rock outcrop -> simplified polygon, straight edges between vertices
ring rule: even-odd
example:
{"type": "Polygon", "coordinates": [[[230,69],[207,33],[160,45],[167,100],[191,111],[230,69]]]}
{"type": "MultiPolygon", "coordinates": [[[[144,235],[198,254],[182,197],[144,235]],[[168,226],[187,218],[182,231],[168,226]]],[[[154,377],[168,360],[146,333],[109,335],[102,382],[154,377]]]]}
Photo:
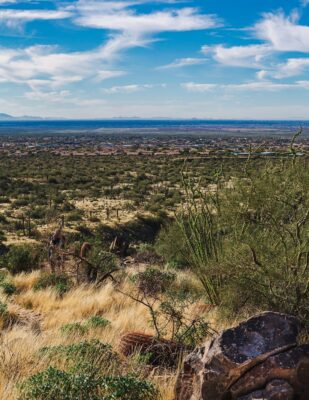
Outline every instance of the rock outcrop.
{"type": "Polygon", "coordinates": [[[224,331],[215,337],[207,346],[197,349],[186,358],[183,368],[178,377],[175,390],[175,400],[287,400],[291,399],[304,400],[309,400],[309,345],[297,346],[297,340],[299,329],[299,324],[296,318],[283,314],[271,312],[266,312],[251,318],[235,327],[224,331]]]}

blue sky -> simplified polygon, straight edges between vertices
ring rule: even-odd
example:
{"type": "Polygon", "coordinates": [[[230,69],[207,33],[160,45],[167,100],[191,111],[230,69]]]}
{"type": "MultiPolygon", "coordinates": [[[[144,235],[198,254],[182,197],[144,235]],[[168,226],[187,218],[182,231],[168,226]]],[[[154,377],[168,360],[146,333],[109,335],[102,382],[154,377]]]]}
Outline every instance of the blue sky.
{"type": "Polygon", "coordinates": [[[0,111],[16,115],[36,115],[46,117],[86,118],[139,117],[266,119],[309,119],[309,0],[156,0],[73,0],[69,1],[47,0],[0,0],[0,111]]]}

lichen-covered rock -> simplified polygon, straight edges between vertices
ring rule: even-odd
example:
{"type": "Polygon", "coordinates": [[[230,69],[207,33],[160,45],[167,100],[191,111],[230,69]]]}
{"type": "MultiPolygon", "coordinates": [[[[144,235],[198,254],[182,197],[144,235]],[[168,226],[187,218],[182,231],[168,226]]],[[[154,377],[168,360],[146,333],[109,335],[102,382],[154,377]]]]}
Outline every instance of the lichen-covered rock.
{"type": "Polygon", "coordinates": [[[231,397],[236,399],[245,393],[249,393],[257,387],[265,387],[269,381],[279,379],[284,380],[292,386],[299,400],[309,400],[309,345],[303,345],[284,352],[282,352],[270,357],[262,363],[254,367],[240,378],[236,384],[231,387],[230,392],[232,396],[231,397]]]}
{"type": "MultiPolygon", "coordinates": [[[[285,380],[284,373],[279,373],[280,368],[277,364],[281,362],[281,358],[275,355],[287,354],[294,359],[295,363],[289,370],[282,365],[282,370],[294,377],[298,374],[307,376],[307,372],[303,372],[307,352],[305,348],[289,353],[297,344],[297,338],[299,331],[299,324],[296,318],[283,314],[271,312],[265,312],[243,322],[236,327],[224,331],[218,335],[205,347],[196,350],[186,358],[183,369],[179,375],[176,385],[175,394],[176,400],[217,400],[236,399],[265,388],[269,381],[281,378],[285,380]],[[253,383],[250,374],[254,369],[264,365],[271,371],[269,379],[265,381],[265,377],[260,379],[260,386],[253,383]],[[239,390],[241,386],[245,390],[239,390]]],[[[289,381],[293,387],[299,379],[294,378],[289,381]]],[[[286,360],[284,365],[288,365],[290,361],[286,360]]]]}
{"type": "Polygon", "coordinates": [[[295,396],[294,390],[290,384],[283,380],[278,379],[269,382],[264,390],[259,390],[237,399],[240,400],[293,400],[295,396]]]}

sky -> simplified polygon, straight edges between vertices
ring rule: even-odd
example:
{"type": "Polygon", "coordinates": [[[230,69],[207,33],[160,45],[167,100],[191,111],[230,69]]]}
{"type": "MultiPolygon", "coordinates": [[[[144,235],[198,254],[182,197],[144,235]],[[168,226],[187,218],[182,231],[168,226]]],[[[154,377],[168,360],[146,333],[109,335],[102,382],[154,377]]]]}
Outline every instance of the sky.
{"type": "Polygon", "coordinates": [[[0,0],[0,112],[19,116],[24,115],[80,119],[130,117],[153,118],[257,119],[309,119],[309,0],[109,0],[72,0],[68,1],[48,0],[0,0]]]}

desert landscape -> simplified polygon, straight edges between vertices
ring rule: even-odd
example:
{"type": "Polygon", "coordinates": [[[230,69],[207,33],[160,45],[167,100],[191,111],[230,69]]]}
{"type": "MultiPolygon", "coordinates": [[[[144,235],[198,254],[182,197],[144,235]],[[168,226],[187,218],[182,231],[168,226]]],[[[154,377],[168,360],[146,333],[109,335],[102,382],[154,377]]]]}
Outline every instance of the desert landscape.
{"type": "Polygon", "coordinates": [[[309,4],[309,0],[61,0],[0,0],[0,400],[309,400],[309,4]]]}
{"type": "MultiPolygon", "coordinates": [[[[116,136],[116,144],[104,136],[87,137],[86,145],[79,136],[66,135],[55,137],[33,135],[20,142],[20,135],[2,136],[1,171],[1,340],[1,398],[10,399],[146,399],[187,400],[181,377],[182,362],[193,349],[216,337],[221,331],[265,310],[295,315],[300,322],[299,344],[305,343],[308,337],[308,228],[308,143],[306,135],[300,131],[292,137],[280,136],[268,139],[252,136],[224,138],[216,140],[216,149],[212,148],[213,138],[208,136],[165,137],[164,144],[151,135],[139,136],[129,146],[127,137],[116,136]],[[106,153],[107,144],[114,151],[106,153]],[[145,147],[153,156],[143,153],[145,147]]],[[[307,359],[306,346],[302,358],[307,359]]]]}

